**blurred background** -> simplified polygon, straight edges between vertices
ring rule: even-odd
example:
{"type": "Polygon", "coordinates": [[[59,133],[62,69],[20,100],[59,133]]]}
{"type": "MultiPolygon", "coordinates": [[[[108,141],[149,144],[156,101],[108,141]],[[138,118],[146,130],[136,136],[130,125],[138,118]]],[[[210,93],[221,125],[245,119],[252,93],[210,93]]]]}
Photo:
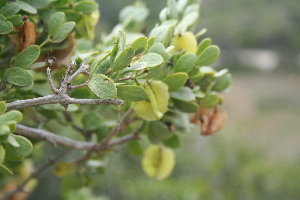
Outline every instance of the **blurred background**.
{"type": "MultiPolygon", "coordinates": [[[[188,200],[209,199],[299,199],[300,195],[300,122],[300,47],[300,5],[299,0],[262,0],[258,1],[222,0],[202,0],[201,17],[197,31],[203,28],[207,28],[207,33],[199,39],[210,36],[214,43],[221,48],[221,58],[213,65],[216,69],[229,68],[233,76],[234,82],[229,93],[223,94],[224,100],[223,108],[228,112],[229,118],[223,129],[208,137],[200,136],[199,127],[192,127],[189,133],[182,135],[182,146],[176,150],[176,166],[172,175],[167,179],[159,182],[150,179],[143,173],[139,157],[133,157],[129,155],[125,147],[120,147],[118,153],[112,153],[108,161],[108,167],[105,172],[96,178],[98,186],[95,191],[99,199],[113,200],[118,199],[184,199],[188,200]]],[[[134,3],[135,0],[99,0],[101,16],[97,29],[98,36],[103,32],[109,33],[118,22],[118,13],[124,6],[134,3]]],[[[147,31],[150,31],[158,20],[158,15],[161,9],[167,4],[167,0],[150,0],[145,2],[150,11],[147,21],[147,31]]]]}

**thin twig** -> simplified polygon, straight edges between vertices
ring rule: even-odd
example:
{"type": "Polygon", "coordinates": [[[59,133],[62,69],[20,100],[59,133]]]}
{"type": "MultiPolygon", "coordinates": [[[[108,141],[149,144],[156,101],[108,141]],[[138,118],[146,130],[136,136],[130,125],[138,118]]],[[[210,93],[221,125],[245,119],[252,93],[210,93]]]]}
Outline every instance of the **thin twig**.
{"type": "Polygon", "coordinates": [[[54,146],[61,145],[74,149],[83,150],[93,151],[97,143],[91,142],[84,142],[78,141],[68,138],[61,136],[45,130],[37,129],[18,124],[16,126],[17,128],[15,132],[17,134],[22,135],[27,137],[31,137],[36,139],[41,140],[47,141],[54,145],[54,146]]]}
{"type": "Polygon", "coordinates": [[[75,86],[69,85],[68,84],[68,89],[76,89],[82,87],[84,87],[88,85],[88,81],[86,82],[75,86]]]}
{"type": "Polygon", "coordinates": [[[101,143],[104,144],[108,144],[108,143],[112,138],[120,133],[125,127],[128,123],[126,123],[126,122],[131,114],[134,112],[133,108],[130,108],[125,114],[118,124],[118,125],[115,126],[110,132],[102,141],[101,143]]]}
{"type": "Polygon", "coordinates": [[[16,193],[21,192],[25,192],[24,187],[25,189],[25,187],[31,179],[37,178],[38,176],[48,168],[52,166],[54,164],[61,158],[71,150],[72,149],[67,149],[67,150],[57,156],[53,158],[50,158],[48,162],[41,166],[37,171],[33,173],[18,186],[15,190],[8,192],[5,193],[0,199],[1,200],[6,200],[16,193]]]}
{"type": "Polygon", "coordinates": [[[87,63],[83,62],[77,71],[70,76],[67,81],[67,83],[69,83],[77,76],[82,73],[84,74],[88,74],[88,71],[90,67],[87,63]]]}
{"type": "Polygon", "coordinates": [[[59,91],[54,85],[52,80],[51,73],[50,74],[51,70],[48,66],[47,70],[46,68],[49,83],[52,91],[56,94],[60,93],[59,92],[59,91]]]}
{"type": "Polygon", "coordinates": [[[15,109],[23,109],[23,108],[35,106],[49,104],[60,104],[64,106],[67,105],[71,104],[88,105],[124,105],[124,101],[117,99],[77,99],[69,97],[67,94],[57,94],[53,95],[49,95],[47,96],[30,99],[24,100],[19,100],[9,103],[5,104],[7,105],[7,111],[15,109]]]}
{"type": "Polygon", "coordinates": [[[142,131],[145,125],[145,121],[143,121],[141,125],[136,129],[134,133],[130,134],[124,136],[119,138],[116,140],[109,143],[108,142],[108,146],[112,147],[113,146],[119,145],[131,140],[139,139],[139,135],[140,131],[142,131]]]}

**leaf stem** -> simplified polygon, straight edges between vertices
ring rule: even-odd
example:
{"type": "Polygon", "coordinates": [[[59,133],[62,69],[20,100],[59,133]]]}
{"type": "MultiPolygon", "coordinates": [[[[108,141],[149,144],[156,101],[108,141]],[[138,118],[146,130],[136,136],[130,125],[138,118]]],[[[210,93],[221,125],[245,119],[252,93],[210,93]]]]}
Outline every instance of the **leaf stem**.
{"type": "Polygon", "coordinates": [[[49,42],[51,41],[50,38],[47,38],[44,42],[39,45],[39,48],[41,48],[49,42]]]}

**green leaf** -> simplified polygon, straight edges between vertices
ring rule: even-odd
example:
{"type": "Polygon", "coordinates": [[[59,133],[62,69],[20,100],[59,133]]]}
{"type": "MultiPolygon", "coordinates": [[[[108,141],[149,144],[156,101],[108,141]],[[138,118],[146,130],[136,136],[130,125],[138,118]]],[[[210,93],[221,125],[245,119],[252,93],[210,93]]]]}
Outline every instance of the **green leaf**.
{"type": "Polygon", "coordinates": [[[78,57],[82,60],[80,61],[85,61],[86,59],[89,65],[91,61],[90,61],[89,57],[94,56],[100,52],[98,51],[93,51],[95,52],[84,53],[78,54],[78,57]]]}
{"type": "Polygon", "coordinates": [[[124,69],[127,71],[137,71],[143,69],[147,67],[147,63],[145,62],[138,62],[136,63],[135,63],[131,65],[127,68],[124,69]]]}
{"type": "Polygon", "coordinates": [[[17,55],[12,64],[13,67],[26,68],[31,65],[31,64],[37,60],[40,54],[40,48],[36,45],[32,45],[28,47],[27,48],[17,55]]]}
{"type": "Polygon", "coordinates": [[[123,51],[125,49],[126,45],[126,36],[124,31],[120,30],[119,29],[118,34],[119,41],[118,46],[119,50],[123,51]]]}
{"type": "Polygon", "coordinates": [[[0,145],[0,164],[3,163],[5,156],[5,151],[2,145],[0,145]]]}
{"type": "Polygon", "coordinates": [[[189,113],[193,113],[198,111],[199,109],[199,107],[197,103],[195,102],[183,101],[175,99],[172,99],[173,102],[175,107],[179,110],[183,112],[189,113]]]}
{"type": "Polygon", "coordinates": [[[143,155],[143,149],[139,142],[136,140],[132,140],[127,143],[127,148],[130,154],[134,156],[139,156],[143,155]]]}
{"type": "Polygon", "coordinates": [[[24,23],[22,19],[22,16],[20,15],[13,15],[11,16],[6,19],[7,21],[11,22],[14,27],[19,27],[23,25],[24,23]]]}
{"type": "Polygon", "coordinates": [[[177,19],[179,14],[179,13],[176,2],[174,1],[176,0],[169,0],[168,3],[168,7],[167,9],[168,13],[168,17],[171,19],[177,19]]]}
{"type": "Polygon", "coordinates": [[[145,55],[138,61],[141,62],[146,62],[147,64],[148,69],[149,67],[153,67],[157,66],[163,62],[163,58],[161,57],[162,56],[156,53],[149,53],[145,55]]]}
{"type": "Polygon", "coordinates": [[[74,10],[77,11],[86,13],[90,13],[98,9],[98,4],[96,2],[92,1],[81,1],[77,3],[74,6],[74,10]]]}
{"type": "Polygon", "coordinates": [[[92,63],[90,68],[91,74],[102,74],[108,70],[110,66],[110,60],[109,56],[110,54],[108,53],[106,54],[102,54],[101,56],[101,54],[94,59],[93,63],[92,63]]]}
{"type": "Polygon", "coordinates": [[[63,41],[68,35],[72,30],[76,24],[74,23],[76,22],[67,22],[63,24],[54,32],[52,40],[53,43],[58,43],[63,41]]]}
{"type": "Polygon", "coordinates": [[[153,121],[149,123],[148,136],[151,142],[153,143],[157,143],[161,141],[161,140],[165,140],[170,138],[174,135],[173,133],[169,131],[168,127],[166,125],[159,121],[153,121]]]}
{"type": "Polygon", "coordinates": [[[134,85],[117,85],[117,97],[125,101],[135,102],[144,100],[148,98],[147,92],[146,91],[143,87],[134,85]]]}
{"type": "Polygon", "coordinates": [[[0,104],[0,116],[4,114],[6,112],[7,108],[6,103],[3,101],[1,101],[0,104]]]}
{"type": "Polygon", "coordinates": [[[134,57],[134,48],[130,47],[128,47],[123,51],[122,51],[118,57],[116,59],[111,69],[113,71],[118,71],[123,69],[130,65],[131,62],[133,57],[134,57]]]}
{"type": "Polygon", "coordinates": [[[13,134],[9,134],[11,135],[8,135],[8,137],[6,141],[6,142],[14,147],[20,147],[20,145],[17,141],[13,136],[13,134]]]}
{"type": "Polygon", "coordinates": [[[188,77],[188,74],[181,72],[177,73],[175,73],[166,77],[166,78],[161,81],[165,82],[168,86],[169,88],[169,92],[174,92],[178,90],[185,85],[186,81],[188,77]]]}
{"type": "Polygon", "coordinates": [[[45,7],[50,4],[53,0],[24,0],[22,1],[26,2],[32,6],[37,9],[45,7]]]}
{"type": "Polygon", "coordinates": [[[25,68],[27,70],[31,70],[36,69],[47,66],[47,63],[45,62],[37,62],[35,63],[34,63],[25,68]]]}
{"type": "Polygon", "coordinates": [[[0,125],[0,144],[1,142],[2,141],[6,140],[11,132],[10,128],[5,123],[4,125],[0,125]]]}
{"type": "Polygon", "coordinates": [[[161,43],[156,43],[152,45],[147,52],[148,53],[156,53],[162,56],[163,57],[165,56],[166,50],[163,44],[161,43]]]}
{"type": "Polygon", "coordinates": [[[0,14],[4,16],[4,17],[8,17],[17,13],[20,9],[19,5],[15,3],[9,3],[11,4],[7,4],[0,9],[0,14]]]}
{"type": "Polygon", "coordinates": [[[16,110],[12,110],[8,112],[7,112],[4,114],[0,116],[0,125],[4,124],[10,121],[16,121],[16,123],[20,122],[22,119],[22,113],[20,111],[16,110]]]}
{"type": "Polygon", "coordinates": [[[140,37],[134,41],[130,46],[133,48],[134,48],[135,54],[134,54],[135,56],[140,54],[144,52],[147,48],[148,42],[146,37],[140,37]]]}
{"type": "Polygon", "coordinates": [[[6,4],[8,0],[1,0],[0,3],[0,8],[1,8],[6,5],[6,4]]]}
{"type": "Polygon", "coordinates": [[[116,96],[117,92],[116,86],[115,85],[113,81],[106,76],[102,74],[94,74],[88,84],[88,86],[99,98],[106,99],[112,99],[116,96]]]}
{"type": "Polygon", "coordinates": [[[64,10],[65,16],[67,21],[74,21],[76,24],[82,19],[83,15],[71,9],[69,10],[64,10]]]}
{"type": "Polygon", "coordinates": [[[8,175],[13,175],[13,172],[5,166],[1,164],[0,165],[0,173],[8,175]]]}
{"type": "Polygon", "coordinates": [[[191,101],[195,100],[195,95],[189,87],[184,87],[180,88],[178,91],[174,92],[171,92],[170,95],[172,98],[184,101],[191,101]]]}
{"type": "Polygon", "coordinates": [[[164,145],[164,146],[175,149],[180,147],[180,140],[177,134],[174,134],[173,137],[170,138],[162,141],[164,145]]]}
{"type": "Polygon", "coordinates": [[[232,83],[231,74],[227,73],[215,79],[215,81],[211,89],[213,91],[219,92],[224,90],[229,87],[232,83]]]}
{"type": "Polygon", "coordinates": [[[206,38],[202,40],[198,46],[196,53],[197,56],[199,56],[206,48],[210,46],[212,42],[211,38],[206,38]]]}
{"type": "Polygon", "coordinates": [[[14,161],[19,161],[31,154],[33,148],[31,142],[26,138],[22,136],[18,135],[13,135],[14,139],[20,144],[20,147],[16,147],[6,142],[5,141],[6,159],[14,161]]]}
{"type": "Polygon", "coordinates": [[[70,3],[70,0],[52,0],[52,5],[59,6],[63,6],[70,3]]]}
{"type": "Polygon", "coordinates": [[[216,61],[218,58],[220,54],[220,50],[218,46],[214,45],[211,45],[208,47],[198,56],[196,61],[196,65],[200,66],[204,66],[209,65],[216,61]]]}
{"type": "Polygon", "coordinates": [[[0,14],[0,34],[6,34],[12,31],[13,29],[13,24],[11,22],[7,21],[6,20],[4,16],[0,14]]]}
{"type": "Polygon", "coordinates": [[[155,39],[155,43],[160,43],[164,41],[164,40],[168,35],[168,33],[171,28],[171,26],[169,25],[163,25],[156,27],[149,33],[149,37],[153,37],[154,35],[155,39]]]}
{"type": "Polygon", "coordinates": [[[33,77],[32,74],[25,70],[21,68],[15,67],[13,68],[9,68],[11,69],[6,70],[4,75],[5,75],[7,82],[8,82],[14,85],[21,86],[27,86],[31,85],[33,81],[33,77]]]}
{"type": "Polygon", "coordinates": [[[216,94],[209,94],[211,95],[207,95],[204,99],[201,99],[200,104],[201,102],[201,106],[208,108],[212,108],[213,107],[219,103],[219,96],[216,94]]]}
{"type": "Polygon", "coordinates": [[[95,112],[89,112],[87,113],[83,116],[81,121],[82,121],[83,126],[86,130],[91,131],[95,130],[101,127],[102,124],[101,123],[102,121],[99,115],[95,112]]]}
{"type": "Polygon", "coordinates": [[[16,3],[19,5],[20,9],[24,11],[32,14],[36,14],[37,13],[37,9],[27,3],[23,1],[17,1],[16,3]]]}
{"type": "Polygon", "coordinates": [[[65,19],[65,14],[62,12],[58,12],[54,14],[50,17],[48,24],[49,33],[48,37],[50,37],[54,35],[54,34],[63,23],[64,23],[65,19]]]}
{"type": "Polygon", "coordinates": [[[192,70],[195,65],[196,61],[197,58],[195,54],[191,53],[188,53],[181,55],[177,61],[176,62],[174,66],[174,72],[184,72],[188,73],[192,70]]]}

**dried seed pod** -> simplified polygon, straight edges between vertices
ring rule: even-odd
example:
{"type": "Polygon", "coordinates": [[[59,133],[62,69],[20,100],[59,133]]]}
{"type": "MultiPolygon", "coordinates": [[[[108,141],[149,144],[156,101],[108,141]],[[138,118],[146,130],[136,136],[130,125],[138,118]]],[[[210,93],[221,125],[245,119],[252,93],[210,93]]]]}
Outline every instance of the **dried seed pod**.
{"type": "Polygon", "coordinates": [[[29,46],[34,45],[36,41],[37,36],[36,27],[34,23],[30,21],[29,20],[27,16],[25,15],[23,18],[24,24],[21,28],[21,36],[22,50],[23,50],[29,46]]]}
{"type": "Polygon", "coordinates": [[[209,110],[209,111],[205,108],[201,107],[200,108],[197,112],[190,115],[190,122],[196,124],[201,124],[201,135],[207,136],[205,135],[210,135],[219,130],[223,127],[227,120],[227,114],[225,110],[223,110],[217,111],[217,108],[215,107],[209,110]]]}
{"type": "Polygon", "coordinates": [[[13,30],[14,31],[18,32],[15,34],[7,34],[7,35],[12,43],[15,44],[16,48],[17,51],[20,52],[22,51],[21,32],[20,34],[21,28],[22,27],[14,27],[13,30]]]}

